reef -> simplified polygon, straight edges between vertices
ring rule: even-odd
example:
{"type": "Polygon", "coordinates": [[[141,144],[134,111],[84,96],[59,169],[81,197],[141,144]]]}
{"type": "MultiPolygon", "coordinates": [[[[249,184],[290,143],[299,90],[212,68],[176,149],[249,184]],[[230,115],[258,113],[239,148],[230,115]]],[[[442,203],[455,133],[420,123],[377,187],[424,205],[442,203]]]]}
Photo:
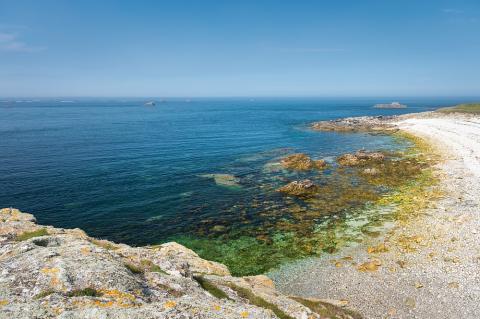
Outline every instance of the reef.
{"type": "Polygon", "coordinates": [[[321,121],[313,123],[309,126],[314,130],[321,131],[350,132],[386,133],[388,133],[399,131],[394,122],[398,118],[395,116],[364,116],[362,117],[354,117],[325,121],[321,121]]]}
{"type": "Polygon", "coordinates": [[[135,247],[90,237],[80,229],[66,229],[37,225],[34,216],[11,208],[0,209],[0,318],[110,318],[124,319],[165,318],[334,318],[360,318],[355,313],[320,300],[303,299],[283,295],[276,290],[271,280],[267,276],[232,277],[227,266],[203,259],[191,250],[174,242],[155,246],[135,247]]]}

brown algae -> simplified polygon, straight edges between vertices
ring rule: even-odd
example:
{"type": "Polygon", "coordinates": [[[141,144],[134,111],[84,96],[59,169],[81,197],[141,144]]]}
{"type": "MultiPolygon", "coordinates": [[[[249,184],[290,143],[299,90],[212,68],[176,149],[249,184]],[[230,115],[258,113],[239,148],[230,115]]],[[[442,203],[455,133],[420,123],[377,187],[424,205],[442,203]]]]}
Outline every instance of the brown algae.
{"type": "Polygon", "coordinates": [[[438,182],[432,167],[440,159],[429,144],[420,138],[403,132],[397,132],[392,135],[400,143],[410,144],[403,152],[383,152],[386,157],[382,160],[368,161],[359,166],[334,166],[329,173],[318,172],[311,177],[319,189],[308,198],[280,195],[279,203],[269,203],[271,207],[264,207],[257,202],[254,207],[261,210],[257,213],[249,214],[250,207],[244,207],[239,215],[242,219],[241,224],[233,226],[213,218],[198,227],[198,232],[195,236],[175,238],[179,242],[196,251],[201,257],[226,264],[234,275],[250,275],[263,273],[287,261],[310,256],[318,256],[326,252],[335,252],[343,247],[357,244],[368,238],[381,236],[398,221],[403,222],[421,214],[422,209],[426,208],[441,194],[436,186],[438,182]]]}

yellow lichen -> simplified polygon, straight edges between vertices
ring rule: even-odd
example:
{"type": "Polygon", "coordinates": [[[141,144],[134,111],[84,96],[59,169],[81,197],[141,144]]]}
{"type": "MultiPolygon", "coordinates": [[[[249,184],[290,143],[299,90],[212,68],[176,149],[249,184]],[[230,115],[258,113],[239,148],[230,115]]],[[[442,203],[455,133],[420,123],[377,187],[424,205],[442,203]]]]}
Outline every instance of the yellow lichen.
{"type": "Polygon", "coordinates": [[[170,309],[176,306],[176,302],[174,301],[166,301],[164,304],[164,308],[166,309],[170,309]]]}
{"type": "Polygon", "coordinates": [[[59,269],[54,267],[52,268],[44,267],[46,268],[42,268],[40,271],[45,274],[54,274],[56,275],[59,271],[59,269]]]}

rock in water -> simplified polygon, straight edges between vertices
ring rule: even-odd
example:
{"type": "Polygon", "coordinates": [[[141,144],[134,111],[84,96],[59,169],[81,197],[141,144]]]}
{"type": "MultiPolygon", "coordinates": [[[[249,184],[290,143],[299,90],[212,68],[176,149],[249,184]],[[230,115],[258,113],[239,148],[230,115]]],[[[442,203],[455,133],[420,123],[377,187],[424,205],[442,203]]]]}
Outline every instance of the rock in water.
{"type": "Polygon", "coordinates": [[[283,193],[290,195],[302,197],[306,197],[310,196],[314,194],[318,191],[319,187],[312,182],[311,180],[307,179],[303,180],[290,182],[290,183],[278,189],[277,191],[283,193]]]}
{"type": "Polygon", "coordinates": [[[213,178],[216,184],[220,186],[231,187],[240,188],[241,186],[239,183],[239,179],[233,175],[229,174],[202,174],[204,175],[200,175],[200,177],[209,178],[213,178]]]}
{"type": "Polygon", "coordinates": [[[368,175],[373,176],[380,174],[380,173],[379,169],[375,168],[365,168],[362,172],[364,175],[368,175]]]}
{"type": "Polygon", "coordinates": [[[385,158],[385,154],[378,152],[368,152],[363,150],[359,150],[354,154],[344,154],[338,157],[337,160],[338,163],[343,166],[356,166],[363,165],[374,162],[382,162],[385,158]]]}
{"type": "Polygon", "coordinates": [[[362,117],[353,117],[334,120],[316,122],[311,124],[311,128],[314,130],[323,131],[348,132],[388,132],[397,131],[398,129],[393,123],[396,117],[394,116],[364,116],[362,117]]]}
{"type": "Polygon", "coordinates": [[[289,169],[298,170],[302,170],[321,169],[325,168],[327,164],[324,160],[313,160],[307,155],[302,153],[293,154],[285,157],[280,162],[283,167],[289,169]]]}
{"type": "MultiPolygon", "coordinates": [[[[242,277],[233,277],[225,265],[202,259],[193,251],[174,242],[150,247],[132,247],[90,237],[78,229],[64,229],[37,225],[33,216],[14,209],[0,209],[0,318],[36,318],[89,319],[100,318],[133,319],[158,318],[167,319],[194,318],[263,318],[267,319],[282,318],[329,318],[335,315],[318,314],[315,308],[276,291],[271,281],[266,276],[242,277]]],[[[343,312],[346,318],[353,318],[349,313],[343,312]]]]}

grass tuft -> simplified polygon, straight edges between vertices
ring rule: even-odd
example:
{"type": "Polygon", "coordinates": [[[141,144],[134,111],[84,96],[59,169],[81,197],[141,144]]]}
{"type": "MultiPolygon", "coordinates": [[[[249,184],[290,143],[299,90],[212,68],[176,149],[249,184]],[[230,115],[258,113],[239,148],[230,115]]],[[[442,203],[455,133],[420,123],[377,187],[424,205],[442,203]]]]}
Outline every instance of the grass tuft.
{"type": "Polygon", "coordinates": [[[50,295],[56,292],[56,291],[52,289],[48,289],[48,290],[43,291],[38,294],[34,296],[34,299],[41,299],[50,295]]]}
{"type": "Polygon", "coordinates": [[[153,272],[159,273],[164,275],[168,275],[168,273],[164,271],[161,267],[153,263],[152,261],[144,259],[145,260],[141,260],[141,263],[148,271],[153,272]]]}
{"type": "Polygon", "coordinates": [[[193,276],[194,280],[198,282],[202,288],[218,299],[230,299],[226,293],[222,290],[220,289],[214,284],[209,280],[203,277],[199,276],[193,276]]]}
{"type": "Polygon", "coordinates": [[[465,113],[476,114],[480,114],[480,103],[473,103],[469,104],[461,104],[451,107],[441,108],[436,112],[447,113],[465,113]]]}
{"type": "Polygon", "coordinates": [[[36,237],[45,236],[50,234],[48,232],[45,228],[41,228],[41,229],[34,231],[29,232],[25,232],[17,236],[16,239],[18,241],[23,241],[36,237]]]}
{"type": "Polygon", "coordinates": [[[94,288],[86,287],[88,288],[74,290],[68,293],[67,296],[70,297],[80,297],[84,296],[91,297],[101,297],[103,294],[95,289],[94,288]]]}
{"type": "Polygon", "coordinates": [[[284,312],[275,305],[256,295],[250,290],[239,286],[229,282],[229,287],[235,291],[239,297],[246,299],[252,304],[259,307],[271,310],[275,315],[281,319],[295,319],[284,312]]]}
{"type": "Polygon", "coordinates": [[[130,270],[133,274],[141,274],[145,271],[143,269],[133,264],[129,263],[125,263],[125,267],[130,270]]]}
{"type": "Polygon", "coordinates": [[[357,313],[350,310],[345,309],[341,309],[340,307],[333,305],[329,303],[319,301],[315,301],[298,297],[292,297],[290,298],[300,303],[313,311],[323,317],[332,318],[345,319],[349,318],[356,319],[362,319],[361,315],[357,313]]]}
{"type": "Polygon", "coordinates": [[[91,239],[91,243],[93,243],[93,244],[108,250],[115,250],[119,248],[112,243],[108,241],[104,240],[91,239]]]}

